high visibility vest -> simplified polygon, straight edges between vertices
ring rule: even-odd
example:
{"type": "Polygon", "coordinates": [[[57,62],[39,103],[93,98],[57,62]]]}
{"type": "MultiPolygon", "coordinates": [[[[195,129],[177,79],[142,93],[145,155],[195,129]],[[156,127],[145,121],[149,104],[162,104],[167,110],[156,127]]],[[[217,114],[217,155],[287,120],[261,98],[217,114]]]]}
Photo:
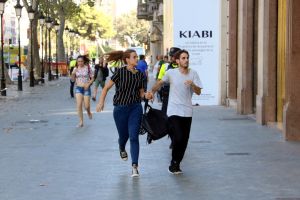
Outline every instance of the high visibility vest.
{"type": "Polygon", "coordinates": [[[177,64],[171,63],[171,65],[169,68],[170,63],[166,63],[162,64],[162,65],[159,72],[158,79],[161,80],[164,76],[167,70],[173,68],[177,68],[178,66],[177,64]]]}
{"type": "Polygon", "coordinates": [[[122,61],[112,61],[108,63],[108,67],[111,68],[117,68],[122,67],[122,61]]]}
{"type": "Polygon", "coordinates": [[[76,66],[76,60],[71,60],[69,64],[69,69],[71,69],[71,68],[76,66]]]}

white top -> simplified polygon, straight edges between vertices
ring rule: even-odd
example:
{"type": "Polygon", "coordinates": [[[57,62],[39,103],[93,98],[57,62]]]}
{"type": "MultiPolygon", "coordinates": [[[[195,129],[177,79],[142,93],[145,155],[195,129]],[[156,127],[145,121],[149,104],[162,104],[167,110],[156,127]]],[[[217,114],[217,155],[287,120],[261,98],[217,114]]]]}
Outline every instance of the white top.
{"type": "Polygon", "coordinates": [[[168,101],[167,115],[170,116],[174,115],[184,117],[192,117],[193,112],[192,101],[193,90],[192,90],[191,86],[184,85],[187,80],[192,80],[195,85],[201,88],[203,88],[201,81],[198,74],[195,70],[191,69],[190,68],[188,74],[184,74],[179,71],[179,68],[175,68],[177,69],[172,69],[167,71],[162,80],[165,82],[170,83],[169,102],[168,101]]]}

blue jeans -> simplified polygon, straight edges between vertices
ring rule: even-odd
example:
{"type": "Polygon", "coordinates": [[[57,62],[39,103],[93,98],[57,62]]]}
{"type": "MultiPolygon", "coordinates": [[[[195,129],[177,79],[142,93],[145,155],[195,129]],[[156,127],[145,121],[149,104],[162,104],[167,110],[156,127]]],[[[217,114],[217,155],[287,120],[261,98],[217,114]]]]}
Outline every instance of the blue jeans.
{"type": "Polygon", "coordinates": [[[125,150],[126,142],[127,144],[128,139],[130,139],[130,152],[132,160],[132,164],[134,164],[138,165],[139,149],[139,131],[141,120],[142,114],[143,112],[141,103],[134,103],[136,104],[126,105],[116,105],[114,106],[113,115],[118,132],[119,136],[119,141],[118,139],[120,151],[121,150],[125,150]]]}
{"type": "Polygon", "coordinates": [[[83,89],[85,88],[84,87],[76,86],[75,91],[75,93],[79,93],[83,95],[84,96],[91,96],[91,90],[90,86],[88,90],[83,89]]]}

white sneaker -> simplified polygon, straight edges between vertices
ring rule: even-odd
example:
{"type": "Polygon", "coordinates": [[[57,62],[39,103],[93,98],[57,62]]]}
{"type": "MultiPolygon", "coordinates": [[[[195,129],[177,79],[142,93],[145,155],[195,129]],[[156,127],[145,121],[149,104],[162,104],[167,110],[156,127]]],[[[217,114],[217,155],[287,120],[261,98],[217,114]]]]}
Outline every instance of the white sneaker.
{"type": "Polygon", "coordinates": [[[137,165],[134,164],[132,167],[132,175],[130,176],[135,177],[139,177],[139,174],[137,165]]]}

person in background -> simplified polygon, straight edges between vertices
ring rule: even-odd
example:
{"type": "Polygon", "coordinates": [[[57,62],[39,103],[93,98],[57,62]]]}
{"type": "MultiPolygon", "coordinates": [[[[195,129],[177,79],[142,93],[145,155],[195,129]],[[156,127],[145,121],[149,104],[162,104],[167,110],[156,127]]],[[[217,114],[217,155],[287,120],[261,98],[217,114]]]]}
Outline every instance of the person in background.
{"type": "Polygon", "coordinates": [[[139,58],[138,65],[137,63],[136,69],[140,71],[143,75],[144,83],[144,88],[145,92],[147,90],[148,74],[148,66],[146,61],[145,60],[145,55],[140,55],[139,58]]]}
{"type": "MultiPolygon", "coordinates": [[[[161,58],[158,63],[158,67],[157,72],[155,78],[156,81],[158,78],[161,67],[164,63],[168,63],[168,57],[166,54],[165,56],[161,55],[161,58]]],[[[157,93],[158,102],[162,102],[163,96],[163,88],[161,88],[157,93]]]]}
{"type": "Polygon", "coordinates": [[[157,57],[156,55],[157,62],[154,64],[153,69],[153,77],[156,81],[157,79],[158,74],[160,67],[160,65],[159,65],[163,59],[163,56],[162,55],[158,55],[157,57]]]}
{"type": "Polygon", "coordinates": [[[168,63],[169,62],[169,58],[168,55],[165,55],[163,59],[162,65],[164,63],[168,63]]]}
{"type": "Polygon", "coordinates": [[[83,127],[83,108],[82,110],[83,103],[87,112],[89,119],[92,119],[92,114],[90,110],[90,102],[91,90],[90,86],[91,86],[94,80],[93,75],[93,73],[89,66],[86,63],[85,65],[86,61],[84,56],[78,56],[76,66],[73,71],[72,74],[72,78],[74,82],[75,79],[76,86],[75,91],[77,106],[77,110],[79,118],[79,123],[77,127],[83,127]]]}
{"type": "MultiPolygon", "coordinates": [[[[76,66],[76,59],[74,59],[72,58],[69,64],[69,70],[70,76],[71,76],[75,66],[76,66]]],[[[74,88],[75,82],[71,77],[70,82],[70,94],[71,98],[74,98],[74,88]]]]}
{"type": "MultiPolygon", "coordinates": [[[[158,80],[162,80],[167,70],[172,69],[174,69],[178,67],[177,62],[176,64],[175,56],[174,56],[176,52],[180,50],[180,49],[176,47],[172,47],[171,49],[170,47],[169,55],[171,58],[171,63],[165,62],[161,65],[160,72],[159,70],[158,80]]],[[[169,84],[167,83],[165,83],[161,89],[162,107],[161,111],[162,110],[165,114],[167,111],[168,102],[169,94],[169,84]]]]}
{"type": "Polygon", "coordinates": [[[171,134],[173,148],[172,149],[172,157],[171,162],[169,168],[169,172],[173,174],[179,174],[183,172],[180,168],[180,164],[184,156],[188,143],[190,133],[192,118],[193,110],[192,101],[192,97],[193,93],[200,95],[203,87],[200,79],[198,73],[194,70],[189,68],[189,55],[188,51],[184,50],[179,50],[174,56],[175,60],[178,65],[178,69],[168,70],[162,79],[157,81],[155,85],[152,87],[151,92],[146,93],[147,98],[153,98],[156,91],[166,82],[170,84],[169,104],[167,110],[168,120],[170,127],[170,136],[171,134]]]}
{"type": "Polygon", "coordinates": [[[92,99],[94,101],[96,101],[96,98],[99,85],[100,85],[103,90],[105,84],[106,78],[109,74],[109,71],[107,65],[108,65],[106,61],[104,59],[102,55],[99,59],[99,64],[96,64],[95,66],[94,77],[95,81],[93,94],[92,99]]]}
{"type": "Polygon", "coordinates": [[[107,62],[119,62],[125,64],[121,67],[117,69],[103,89],[95,111],[99,112],[104,109],[105,100],[108,90],[115,85],[115,94],[113,100],[114,109],[113,110],[113,115],[119,136],[118,142],[121,160],[127,161],[128,157],[126,150],[126,144],[129,138],[130,140],[130,151],[132,162],[131,161],[132,169],[132,177],[138,177],[139,175],[138,167],[139,151],[139,132],[143,111],[141,103],[142,99],[145,97],[144,84],[144,78],[142,73],[135,68],[137,64],[138,60],[137,54],[135,50],[129,49],[124,52],[122,51],[115,51],[108,53],[107,62]]]}

